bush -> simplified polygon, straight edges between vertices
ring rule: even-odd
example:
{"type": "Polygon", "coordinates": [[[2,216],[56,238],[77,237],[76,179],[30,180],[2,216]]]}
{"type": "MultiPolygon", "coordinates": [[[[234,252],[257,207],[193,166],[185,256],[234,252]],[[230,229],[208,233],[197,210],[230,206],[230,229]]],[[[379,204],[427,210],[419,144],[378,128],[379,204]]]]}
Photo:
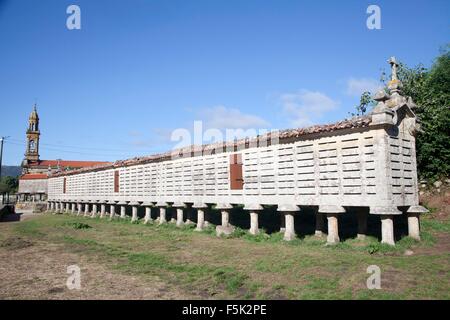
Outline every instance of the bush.
{"type": "Polygon", "coordinates": [[[72,222],[70,223],[66,223],[66,225],[70,226],[75,229],[88,229],[93,228],[89,225],[84,223],[78,222],[72,222]]]}

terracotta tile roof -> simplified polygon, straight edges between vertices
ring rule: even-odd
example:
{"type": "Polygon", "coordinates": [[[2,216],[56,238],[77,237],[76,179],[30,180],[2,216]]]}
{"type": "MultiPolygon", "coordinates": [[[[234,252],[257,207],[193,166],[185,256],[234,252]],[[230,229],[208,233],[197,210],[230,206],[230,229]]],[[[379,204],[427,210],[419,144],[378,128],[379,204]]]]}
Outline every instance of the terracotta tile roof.
{"type": "Polygon", "coordinates": [[[82,161],[62,160],[42,160],[38,161],[32,162],[28,165],[32,167],[34,166],[47,167],[57,167],[59,163],[60,168],[61,167],[79,168],[90,167],[100,165],[105,165],[109,164],[109,162],[99,161],[82,161]]]}
{"type": "MultiPolygon", "coordinates": [[[[75,174],[85,172],[103,170],[161,161],[166,161],[178,156],[188,154],[189,156],[202,155],[204,151],[224,149],[233,150],[234,148],[243,149],[248,145],[254,146],[260,142],[269,140],[271,133],[256,137],[225,142],[215,143],[203,145],[194,145],[158,154],[148,156],[116,161],[114,163],[100,164],[92,167],[88,167],[62,172],[52,174],[51,176],[59,176],[75,174]]],[[[309,127],[293,129],[287,129],[278,131],[278,136],[280,141],[293,139],[313,134],[332,132],[345,129],[359,128],[368,127],[371,122],[371,115],[364,115],[366,116],[355,117],[334,123],[321,125],[314,125],[309,127]]]]}
{"type": "Polygon", "coordinates": [[[19,177],[20,180],[29,180],[42,179],[46,179],[48,178],[47,174],[35,174],[27,173],[29,174],[25,174],[19,177]]]}

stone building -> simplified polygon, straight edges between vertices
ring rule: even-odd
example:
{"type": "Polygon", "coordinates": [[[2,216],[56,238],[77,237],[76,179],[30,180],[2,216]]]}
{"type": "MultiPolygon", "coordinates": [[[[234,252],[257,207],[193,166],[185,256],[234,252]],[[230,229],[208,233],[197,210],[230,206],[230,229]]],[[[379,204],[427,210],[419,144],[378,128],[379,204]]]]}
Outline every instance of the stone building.
{"type": "Polygon", "coordinates": [[[188,222],[184,209],[188,207],[197,212],[197,231],[205,227],[205,210],[212,206],[221,211],[223,223],[215,229],[219,233],[230,233],[234,229],[229,223],[229,211],[236,205],[243,206],[250,216],[250,234],[259,234],[259,215],[266,206],[276,206],[278,213],[285,223],[283,230],[285,240],[292,240],[296,235],[294,220],[296,215],[306,208],[315,210],[317,235],[325,231],[324,218],[327,222],[327,242],[332,245],[340,241],[338,219],[350,211],[358,210],[358,236],[364,237],[366,233],[368,214],[379,216],[382,242],[394,245],[394,216],[407,215],[409,236],[419,240],[419,215],[427,210],[419,205],[415,147],[415,134],[419,127],[414,111],[416,106],[410,98],[404,97],[401,93],[402,84],[397,77],[397,62],[391,58],[392,76],[388,86],[389,92],[381,91],[376,94],[377,105],[370,114],[331,124],[279,131],[277,135],[267,134],[255,138],[174,150],[163,154],[117,162],[93,168],[84,168],[52,174],[49,179],[49,190],[48,209],[57,212],[69,211],[87,215],[104,217],[108,213],[112,219],[119,208],[121,217],[125,217],[127,209],[131,209],[132,222],[138,220],[138,207],[145,207],[144,222],[151,222],[151,206],[159,209],[159,223],[167,223],[166,210],[169,206],[177,210],[177,226],[188,222]]]}
{"type": "Polygon", "coordinates": [[[47,191],[48,175],[52,173],[68,170],[107,164],[109,162],[92,161],[88,161],[52,160],[41,160],[39,155],[40,133],[40,129],[39,124],[40,120],[38,115],[36,106],[35,104],[28,120],[28,126],[26,132],[27,141],[26,146],[25,157],[22,163],[22,174],[19,178],[18,200],[22,202],[35,201],[42,201],[47,199],[47,191]]]}

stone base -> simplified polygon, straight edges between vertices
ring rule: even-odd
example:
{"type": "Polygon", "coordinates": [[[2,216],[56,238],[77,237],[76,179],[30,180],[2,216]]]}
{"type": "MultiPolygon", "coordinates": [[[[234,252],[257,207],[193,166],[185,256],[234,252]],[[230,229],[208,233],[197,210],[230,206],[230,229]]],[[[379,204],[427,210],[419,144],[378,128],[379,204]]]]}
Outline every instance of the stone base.
{"type": "Polygon", "coordinates": [[[366,234],[357,234],[357,239],[360,240],[365,240],[366,238],[366,234]]]}
{"type": "Polygon", "coordinates": [[[297,238],[296,234],[291,232],[285,232],[284,235],[283,240],[286,241],[291,241],[297,238]]]}
{"type": "Polygon", "coordinates": [[[320,230],[315,230],[315,236],[318,237],[322,237],[327,235],[322,231],[320,230]]]}
{"type": "Polygon", "coordinates": [[[217,237],[220,237],[222,235],[228,235],[232,234],[235,230],[236,229],[232,226],[222,227],[224,226],[219,225],[217,226],[216,227],[216,233],[217,237]]]}
{"type": "Polygon", "coordinates": [[[176,222],[176,227],[180,228],[184,227],[184,222],[182,221],[177,222],[179,221],[176,222]]]}

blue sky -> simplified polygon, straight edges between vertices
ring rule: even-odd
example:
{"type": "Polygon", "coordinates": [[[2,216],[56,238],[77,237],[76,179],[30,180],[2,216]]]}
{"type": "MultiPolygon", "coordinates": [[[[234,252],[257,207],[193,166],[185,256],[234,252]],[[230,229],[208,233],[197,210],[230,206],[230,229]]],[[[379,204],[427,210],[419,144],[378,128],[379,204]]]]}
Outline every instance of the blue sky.
{"type": "Polygon", "coordinates": [[[367,88],[373,90],[377,87],[381,68],[388,68],[386,61],[391,55],[412,66],[421,62],[429,66],[441,47],[449,42],[450,2],[446,0],[437,1],[303,1],[207,0],[159,1],[143,0],[123,1],[79,0],[11,1],[0,0],[0,135],[11,137],[4,150],[4,165],[18,165],[23,158],[27,118],[36,100],[41,121],[41,159],[114,160],[164,151],[172,148],[171,133],[176,128],[192,129],[194,120],[202,120],[204,128],[256,128],[277,129],[331,122],[345,118],[358,102],[360,93],[367,88]],[[371,3],[381,7],[381,30],[369,30],[366,26],[367,8],[371,3]],[[71,3],[81,7],[81,30],[66,29],[67,8],[71,3]]]}

